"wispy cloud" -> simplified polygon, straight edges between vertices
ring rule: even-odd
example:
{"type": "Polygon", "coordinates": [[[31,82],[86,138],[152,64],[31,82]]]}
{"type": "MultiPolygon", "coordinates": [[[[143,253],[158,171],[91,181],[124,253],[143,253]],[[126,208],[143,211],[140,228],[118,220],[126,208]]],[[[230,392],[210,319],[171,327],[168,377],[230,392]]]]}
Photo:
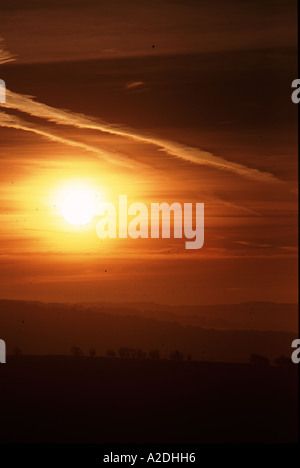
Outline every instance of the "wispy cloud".
{"type": "Polygon", "coordinates": [[[3,44],[3,39],[0,38],[0,65],[2,64],[16,60],[16,56],[12,55],[9,51],[6,50],[3,44]]]}
{"type": "Polygon", "coordinates": [[[139,88],[145,84],[145,82],[141,81],[133,81],[135,82],[130,82],[125,85],[125,89],[132,89],[139,88]]]}
{"type": "MultiPolygon", "coordinates": [[[[220,170],[229,171],[237,175],[263,182],[273,182],[278,181],[275,176],[270,173],[266,172],[224,159],[209,152],[193,147],[181,144],[173,141],[161,139],[150,135],[141,134],[124,127],[110,124],[102,121],[93,119],[83,114],[75,113],[66,110],[54,108],[45,104],[35,101],[33,97],[19,94],[7,90],[6,105],[3,107],[16,110],[25,114],[44,119],[59,125],[66,125],[78,128],[94,130],[128,138],[132,140],[156,146],[161,151],[171,156],[193,164],[213,167],[220,170]]],[[[30,131],[34,131],[34,127],[30,127],[30,131]]],[[[36,129],[36,133],[40,132],[36,129]]],[[[100,149],[99,152],[103,153],[100,149]]]]}
{"type": "Polygon", "coordinates": [[[142,163],[132,160],[118,153],[111,153],[106,150],[101,150],[100,148],[93,146],[71,139],[61,137],[50,131],[42,129],[15,116],[8,115],[4,112],[0,112],[0,126],[4,127],[17,129],[34,133],[55,142],[61,143],[70,146],[79,148],[91,152],[103,160],[108,162],[108,163],[132,169],[147,165],[142,163]]]}

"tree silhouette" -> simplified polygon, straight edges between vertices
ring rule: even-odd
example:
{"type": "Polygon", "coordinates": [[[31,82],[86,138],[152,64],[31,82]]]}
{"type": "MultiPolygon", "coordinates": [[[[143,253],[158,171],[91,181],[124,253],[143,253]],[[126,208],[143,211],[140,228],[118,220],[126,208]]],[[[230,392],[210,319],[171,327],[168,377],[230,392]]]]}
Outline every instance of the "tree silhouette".
{"type": "Polygon", "coordinates": [[[96,350],[92,347],[89,351],[89,356],[93,358],[96,356],[96,350]]]}
{"type": "Polygon", "coordinates": [[[267,357],[257,354],[254,353],[250,355],[250,363],[255,366],[260,367],[266,367],[270,365],[269,359],[267,357]]]}
{"type": "Polygon", "coordinates": [[[106,353],[106,357],[113,358],[117,357],[116,356],[116,354],[114,350],[107,350],[106,353]]]}
{"type": "Polygon", "coordinates": [[[123,358],[128,356],[128,352],[127,348],[121,347],[120,349],[119,347],[118,353],[119,351],[119,355],[122,359],[123,358]]]}
{"type": "Polygon", "coordinates": [[[283,368],[288,368],[292,366],[293,366],[293,362],[292,362],[291,358],[286,357],[282,355],[280,357],[275,360],[275,363],[278,367],[283,368]]]}
{"type": "Polygon", "coordinates": [[[157,349],[153,349],[155,350],[150,350],[148,354],[149,358],[152,359],[160,359],[160,351],[157,349]]]}
{"type": "Polygon", "coordinates": [[[171,360],[178,361],[182,361],[184,358],[184,354],[181,352],[177,350],[171,353],[171,357],[170,355],[171,360]]]}
{"type": "Polygon", "coordinates": [[[78,358],[79,357],[83,356],[84,354],[80,347],[76,346],[72,346],[70,349],[70,351],[73,356],[78,358]]]}

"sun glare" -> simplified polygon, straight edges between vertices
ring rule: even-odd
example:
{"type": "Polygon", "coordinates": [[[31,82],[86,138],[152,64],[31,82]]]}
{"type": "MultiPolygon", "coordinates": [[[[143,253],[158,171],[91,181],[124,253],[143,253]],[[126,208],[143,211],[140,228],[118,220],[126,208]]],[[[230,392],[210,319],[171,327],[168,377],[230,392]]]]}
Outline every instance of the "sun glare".
{"type": "Polygon", "coordinates": [[[84,187],[75,187],[69,189],[64,195],[62,201],[61,207],[61,211],[62,215],[66,221],[73,225],[81,226],[87,224],[91,221],[95,214],[95,205],[94,198],[90,190],[84,187]]]}

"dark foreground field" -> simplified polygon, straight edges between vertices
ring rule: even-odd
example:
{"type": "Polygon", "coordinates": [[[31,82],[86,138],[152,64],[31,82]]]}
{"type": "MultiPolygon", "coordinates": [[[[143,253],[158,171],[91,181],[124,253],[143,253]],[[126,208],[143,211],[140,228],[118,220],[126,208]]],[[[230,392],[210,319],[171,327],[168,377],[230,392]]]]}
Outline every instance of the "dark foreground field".
{"type": "Polygon", "coordinates": [[[7,364],[0,366],[0,389],[1,407],[0,442],[71,442],[75,443],[146,442],[292,442],[297,441],[298,370],[296,365],[283,369],[271,366],[261,367],[245,364],[233,364],[96,358],[8,356],[7,364]]]}

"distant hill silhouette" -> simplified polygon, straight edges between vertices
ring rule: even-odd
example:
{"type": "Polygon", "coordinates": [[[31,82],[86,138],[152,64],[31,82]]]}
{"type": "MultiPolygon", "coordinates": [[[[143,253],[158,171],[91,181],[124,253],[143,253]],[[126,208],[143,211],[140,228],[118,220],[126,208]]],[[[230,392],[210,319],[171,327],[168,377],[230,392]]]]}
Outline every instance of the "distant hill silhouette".
{"type": "Polygon", "coordinates": [[[284,331],[297,333],[298,327],[298,304],[290,303],[254,302],[246,302],[239,304],[205,305],[169,305],[145,302],[138,302],[136,303],[83,303],[83,307],[89,307],[112,313],[122,314],[128,315],[128,312],[133,310],[139,315],[154,318],[159,320],[176,321],[181,324],[186,325],[194,325],[207,328],[230,329],[284,331]]]}
{"type": "Polygon", "coordinates": [[[176,350],[193,355],[193,360],[232,362],[248,361],[251,353],[267,356],[272,361],[281,355],[291,356],[291,342],[297,335],[285,331],[255,330],[255,324],[258,329],[268,322],[271,326],[273,316],[275,329],[289,323],[291,328],[295,320],[293,304],[248,303],[228,306],[184,306],[172,307],[153,304],[101,304],[46,304],[38,302],[0,300],[0,337],[6,341],[8,354],[12,353],[16,346],[22,350],[24,354],[67,354],[72,346],[79,346],[87,355],[91,348],[97,349],[97,354],[103,354],[108,350],[117,350],[121,347],[140,348],[146,351],[157,348],[163,357],[169,356],[170,352],[176,350]],[[241,329],[243,323],[245,328],[249,328],[252,322],[254,330],[241,329]],[[230,324],[235,324],[236,329],[230,329],[230,324]]]}

